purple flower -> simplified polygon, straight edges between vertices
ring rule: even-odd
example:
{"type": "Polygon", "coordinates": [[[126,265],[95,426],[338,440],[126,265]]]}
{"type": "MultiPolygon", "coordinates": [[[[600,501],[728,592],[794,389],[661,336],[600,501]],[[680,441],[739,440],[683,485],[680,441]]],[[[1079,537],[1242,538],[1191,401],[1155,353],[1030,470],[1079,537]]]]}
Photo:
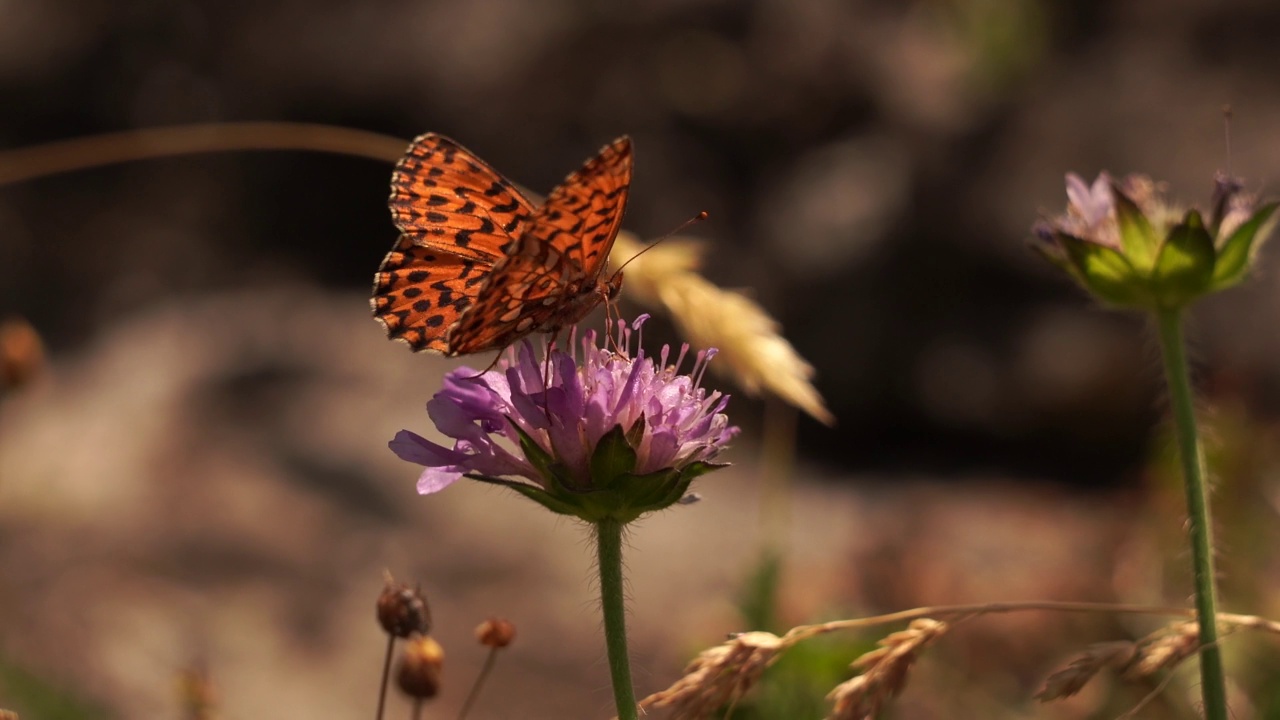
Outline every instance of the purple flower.
{"type": "Polygon", "coordinates": [[[462,366],[446,375],[443,388],[426,404],[429,416],[440,432],[456,441],[449,449],[407,430],[399,431],[389,446],[400,458],[426,466],[418,482],[419,493],[428,494],[441,490],[463,476],[509,486],[555,510],[593,521],[607,516],[624,521],[679,500],[694,477],[719,466],[710,463],[738,431],[723,412],[729,397],[699,386],[712,350],[696,354],[690,374],[678,374],[689,347],[685,345],[670,365],[670,348],[664,345],[656,361],[639,349],[631,356],[631,340],[648,316],[641,316],[630,328],[620,321],[613,349],[597,347],[595,332],[583,334],[580,359],[571,334],[568,352],[554,350],[549,359],[537,358],[528,340],[508,352],[491,371],[480,373],[462,366]]]}
{"type": "Polygon", "coordinates": [[[1275,202],[1259,206],[1255,196],[1244,193],[1241,181],[1219,174],[1208,214],[1180,207],[1164,199],[1162,185],[1143,175],[1129,175],[1118,181],[1102,172],[1091,185],[1075,174],[1066,175],[1067,208],[1064,214],[1038,222],[1033,231],[1037,241],[1033,247],[1071,276],[1096,297],[1114,306],[1150,309],[1181,308],[1201,295],[1231,287],[1241,282],[1253,264],[1257,249],[1270,233],[1275,202]]]}
{"type": "Polygon", "coordinates": [[[1068,198],[1067,213],[1059,221],[1065,225],[1070,225],[1075,236],[1095,236],[1099,242],[1115,247],[1119,246],[1118,234],[1115,229],[1114,210],[1114,202],[1111,190],[1112,181],[1107,172],[1099,173],[1092,185],[1087,185],[1079,175],[1072,173],[1066,174],[1066,190],[1068,198]]]}

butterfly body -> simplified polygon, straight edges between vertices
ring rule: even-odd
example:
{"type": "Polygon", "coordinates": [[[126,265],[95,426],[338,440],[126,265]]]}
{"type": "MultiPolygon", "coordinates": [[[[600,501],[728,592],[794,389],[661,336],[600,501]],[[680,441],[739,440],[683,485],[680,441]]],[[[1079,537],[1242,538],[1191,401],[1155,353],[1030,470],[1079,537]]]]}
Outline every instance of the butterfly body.
{"type": "Polygon", "coordinates": [[[624,215],[632,168],[631,144],[626,136],[612,142],[552,191],[543,205],[535,207],[510,182],[471,153],[442,135],[426,134],[415,140],[393,174],[390,208],[401,235],[375,276],[372,309],[390,337],[407,343],[414,350],[433,350],[450,356],[501,349],[534,332],[554,332],[583,318],[596,306],[616,296],[622,284],[621,271],[605,277],[608,256],[624,215]]]}

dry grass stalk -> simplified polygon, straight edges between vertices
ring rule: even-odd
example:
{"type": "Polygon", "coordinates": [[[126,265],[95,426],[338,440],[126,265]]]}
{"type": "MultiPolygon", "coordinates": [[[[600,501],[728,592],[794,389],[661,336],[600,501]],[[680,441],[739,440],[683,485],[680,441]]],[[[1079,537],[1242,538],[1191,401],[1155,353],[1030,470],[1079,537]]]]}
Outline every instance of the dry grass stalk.
{"type": "Polygon", "coordinates": [[[742,293],[721,289],[698,274],[702,251],[702,244],[689,238],[671,238],[637,256],[644,247],[628,233],[619,233],[611,255],[611,265],[618,267],[627,262],[625,291],[630,298],[647,307],[661,310],[671,317],[684,337],[697,348],[716,347],[719,353],[711,369],[728,375],[749,394],[767,391],[827,425],[834,425],[834,419],[811,382],[814,370],[779,333],[779,325],[759,305],[742,293]]]}
{"type": "Polygon", "coordinates": [[[764,671],[790,645],[775,635],[764,632],[748,632],[737,636],[725,643],[705,650],[686,667],[682,678],[670,687],[644,698],[640,703],[641,708],[670,708],[672,720],[694,720],[709,716],[725,705],[734,703],[753,687],[764,671]]]}
{"type": "Polygon", "coordinates": [[[1137,644],[1127,641],[1117,641],[1090,645],[1083,653],[1064,668],[1053,673],[1046,680],[1043,687],[1034,697],[1042,702],[1069,697],[1077,693],[1104,668],[1110,668],[1118,672],[1125,670],[1134,659],[1138,651],[1137,644]]]}
{"type": "Polygon", "coordinates": [[[1197,652],[1200,647],[1198,624],[1191,622],[1178,622],[1164,628],[1140,640],[1137,657],[1123,672],[1124,678],[1130,680],[1143,680],[1148,679],[1160,671],[1173,668],[1197,652]]]}
{"type": "Polygon", "coordinates": [[[908,673],[921,651],[950,628],[946,623],[926,618],[914,620],[906,630],[893,633],[879,642],[880,648],[863,655],[852,663],[852,668],[864,670],[861,674],[837,686],[826,697],[835,704],[827,720],[870,720],[877,717],[887,702],[900,693],[906,682],[908,673]]]}
{"type": "Polygon", "coordinates": [[[1127,682],[1147,681],[1161,671],[1171,669],[1196,653],[1200,647],[1197,623],[1180,621],[1164,627],[1136,642],[1122,641],[1094,644],[1064,668],[1050,675],[1035,698],[1043,702],[1068,697],[1077,693],[1102,670],[1109,668],[1127,682]]]}

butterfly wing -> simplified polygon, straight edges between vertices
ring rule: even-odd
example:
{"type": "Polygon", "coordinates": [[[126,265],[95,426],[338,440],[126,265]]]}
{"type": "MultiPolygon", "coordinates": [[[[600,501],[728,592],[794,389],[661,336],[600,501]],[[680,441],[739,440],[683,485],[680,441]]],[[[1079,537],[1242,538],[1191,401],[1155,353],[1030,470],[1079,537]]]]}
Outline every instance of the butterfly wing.
{"type": "Polygon", "coordinates": [[[374,315],[391,338],[404,341],[414,350],[449,351],[446,335],[480,293],[489,274],[499,262],[518,249],[518,240],[530,228],[535,208],[505,178],[473,154],[448,138],[431,133],[416,138],[394,170],[389,204],[394,222],[402,233],[376,273],[371,303],[374,315]]]}
{"type": "Polygon", "coordinates": [[[513,252],[495,264],[478,297],[448,334],[449,353],[462,354],[506,347],[531,332],[555,330],[578,319],[601,300],[597,285],[624,216],[632,171],[632,150],[629,138],[625,136],[614,141],[558,186],[535,213],[513,252]]]}

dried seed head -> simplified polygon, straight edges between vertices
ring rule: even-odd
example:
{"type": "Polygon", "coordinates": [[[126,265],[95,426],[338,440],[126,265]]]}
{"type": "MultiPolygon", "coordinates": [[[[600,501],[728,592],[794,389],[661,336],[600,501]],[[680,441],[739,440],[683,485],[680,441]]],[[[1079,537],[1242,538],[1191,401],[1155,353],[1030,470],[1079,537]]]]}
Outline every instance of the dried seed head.
{"type": "Polygon", "coordinates": [[[1146,679],[1160,671],[1172,668],[1197,652],[1200,647],[1198,624],[1192,622],[1180,622],[1162,629],[1143,639],[1139,644],[1136,657],[1124,671],[1124,677],[1128,680],[1146,679]]]}
{"type": "Polygon", "coordinates": [[[435,640],[428,636],[417,636],[406,645],[397,668],[396,677],[397,686],[406,694],[411,697],[423,699],[431,698],[438,694],[444,655],[443,648],[435,640]]]}
{"type": "Polygon", "coordinates": [[[634,256],[636,260],[627,267],[627,295],[648,307],[662,309],[672,318],[682,335],[696,348],[715,347],[719,352],[713,370],[727,375],[751,395],[765,390],[827,425],[834,425],[834,419],[811,382],[814,370],[779,333],[778,323],[755,302],[741,293],[720,289],[696,272],[701,249],[694,240],[673,238],[636,257],[643,247],[627,234],[620,234],[615,242],[612,256],[616,264],[634,256]]]}
{"type": "Polygon", "coordinates": [[[669,688],[649,696],[640,702],[641,708],[672,708],[671,720],[690,720],[707,716],[726,704],[735,702],[753,687],[763,672],[787,646],[779,637],[765,632],[749,632],[737,636],[725,643],[705,650],[685,668],[685,675],[669,688]]]}
{"type": "Polygon", "coordinates": [[[879,642],[880,647],[856,659],[850,666],[856,669],[864,669],[863,673],[835,687],[826,697],[835,703],[827,720],[870,720],[878,716],[885,704],[903,689],[908,672],[922,650],[948,630],[949,626],[943,622],[922,618],[912,622],[906,630],[893,633],[879,642]]]}
{"type": "Polygon", "coordinates": [[[378,623],[388,634],[401,638],[406,638],[416,633],[427,634],[430,629],[430,611],[424,595],[419,588],[412,588],[407,585],[398,583],[387,572],[384,587],[377,600],[376,606],[378,623]]]}
{"type": "Polygon", "coordinates": [[[505,647],[515,639],[516,631],[514,624],[507,620],[500,618],[491,618],[477,626],[475,632],[476,638],[481,644],[495,649],[505,647]]]}
{"type": "Polygon", "coordinates": [[[1124,641],[1093,644],[1080,656],[1076,658],[1066,667],[1055,672],[1047,678],[1042,689],[1033,697],[1042,702],[1069,697],[1077,693],[1099,672],[1106,667],[1120,672],[1133,661],[1137,652],[1137,646],[1132,642],[1124,641]]]}
{"type": "Polygon", "coordinates": [[[12,318],[0,324],[0,390],[19,387],[29,382],[43,370],[45,363],[43,344],[38,333],[29,323],[20,318],[12,318]]]}

